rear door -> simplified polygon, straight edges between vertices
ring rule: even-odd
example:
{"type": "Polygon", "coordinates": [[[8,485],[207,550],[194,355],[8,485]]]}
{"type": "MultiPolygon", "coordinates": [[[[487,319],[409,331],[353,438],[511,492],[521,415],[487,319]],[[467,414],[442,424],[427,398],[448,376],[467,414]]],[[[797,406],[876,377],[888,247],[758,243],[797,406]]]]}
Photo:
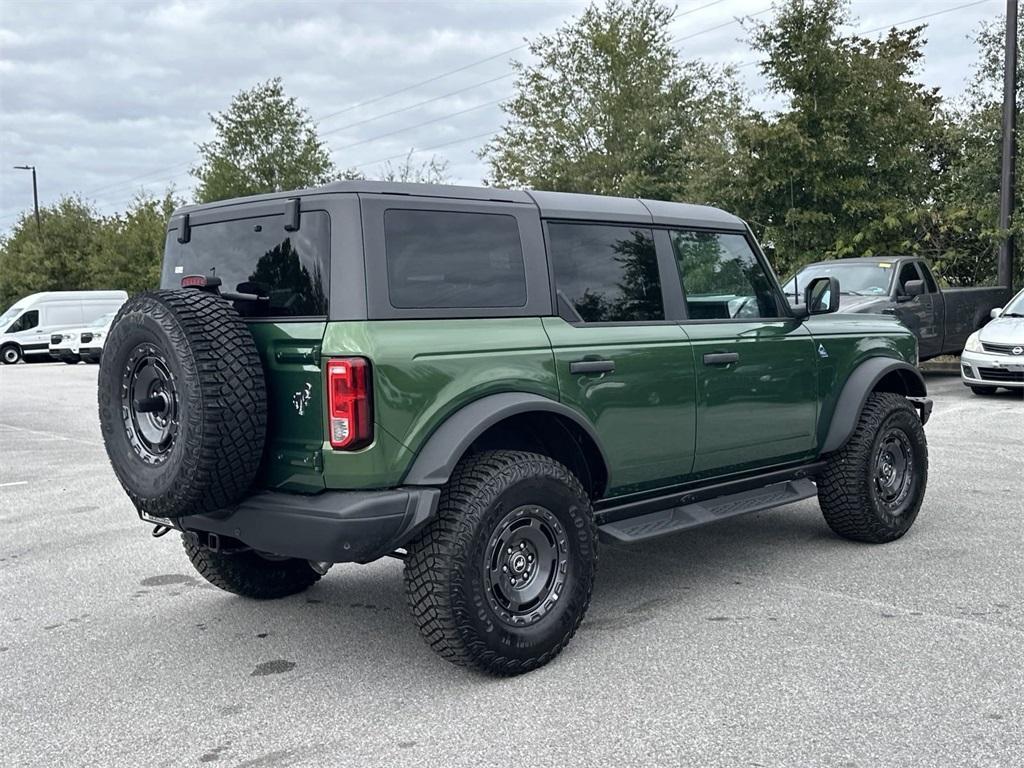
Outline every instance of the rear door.
{"type": "Polygon", "coordinates": [[[693,461],[695,408],[693,359],[686,335],[672,315],[671,295],[663,292],[662,270],[652,228],[641,225],[618,225],[584,222],[548,222],[547,243],[559,316],[543,320],[553,348],[561,400],[586,415],[599,434],[610,466],[609,496],[637,492],[679,482],[690,473],[693,461]]]}
{"type": "Polygon", "coordinates": [[[683,325],[691,342],[696,381],[696,455],[693,470],[696,475],[718,475],[802,459],[814,452],[817,411],[817,358],[828,354],[826,347],[818,347],[805,327],[785,311],[784,301],[749,238],[743,234],[674,229],[669,234],[677,267],[676,280],[681,278],[687,318],[683,325]]]}
{"type": "Polygon", "coordinates": [[[180,286],[182,278],[193,273],[221,278],[221,291],[257,295],[259,300],[237,300],[234,305],[247,321],[264,364],[268,398],[268,441],[259,481],[264,487],[300,491],[315,491],[323,488],[324,387],[319,350],[326,328],[330,290],[331,218],[327,211],[305,206],[294,229],[293,217],[284,215],[284,200],[205,212],[190,216],[188,241],[180,242],[181,225],[168,231],[161,285],[169,289],[180,286]]]}

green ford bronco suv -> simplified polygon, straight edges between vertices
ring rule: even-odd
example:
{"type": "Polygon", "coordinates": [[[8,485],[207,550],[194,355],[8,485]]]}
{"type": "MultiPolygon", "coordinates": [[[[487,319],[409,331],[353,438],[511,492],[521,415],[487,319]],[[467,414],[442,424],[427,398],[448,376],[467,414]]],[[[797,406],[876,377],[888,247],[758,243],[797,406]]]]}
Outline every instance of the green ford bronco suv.
{"type": "Polygon", "coordinates": [[[803,305],[792,309],[747,225],[722,210],[676,203],[543,192],[343,181],[317,189],[184,207],[170,218],[160,290],[135,296],[122,307],[106,342],[99,378],[99,409],[105,445],[117,477],[155,536],[176,529],[196,570],[214,585],[249,598],[278,598],[309,588],[332,564],[401,557],[411,611],[429,645],[447,659],[498,674],[522,673],[550,661],[571,640],[590,602],[599,541],[628,544],[816,496],[828,525],[841,536],[865,542],[890,542],[907,532],[921,507],[927,480],[926,423],[930,410],[913,335],[890,316],[836,314],[840,285],[829,277],[810,282],[803,305]]]}

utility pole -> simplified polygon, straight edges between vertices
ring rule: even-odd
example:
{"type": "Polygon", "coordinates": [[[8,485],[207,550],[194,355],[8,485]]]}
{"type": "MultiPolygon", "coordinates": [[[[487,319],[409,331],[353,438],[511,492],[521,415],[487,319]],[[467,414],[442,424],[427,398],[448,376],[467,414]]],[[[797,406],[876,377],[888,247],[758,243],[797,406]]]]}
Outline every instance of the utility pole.
{"type": "Polygon", "coordinates": [[[32,179],[34,206],[34,212],[37,229],[37,233],[41,238],[41,222],[40,218],[37,185],[36,166],[23,165],[21,166],[15,166],[14,169],[25,170],[30,170],[32,174],[32,179]]]}
{"type": "MultiPolygon", "coordinates": [[[[1003,230],[1009,230],[1015,199],[1016,120],[1016,97],[1018,41],[1017,0],[1007,0],[1006,25],[1003,119],[1002,126],[1002,152],[999,227],[1003,230]]],[[[1013,267],[1015,252],[1015,242],[1011,235],[1000,246],[998,265],[998,283],[1003,286],[1013,288],[1013,267]]]]}

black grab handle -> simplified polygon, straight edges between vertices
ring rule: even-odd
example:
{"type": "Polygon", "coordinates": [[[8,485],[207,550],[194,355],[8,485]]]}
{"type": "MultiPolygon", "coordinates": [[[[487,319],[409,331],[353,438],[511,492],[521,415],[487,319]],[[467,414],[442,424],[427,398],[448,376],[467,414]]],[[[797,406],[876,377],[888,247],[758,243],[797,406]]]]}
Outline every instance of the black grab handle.
{"type": "Polygon", "coordinates": [[[703,363],[706,365],[726,365],[732,363],[738,362],[739,358],[739,354],[735,352],[727,352],[725,353],[709,353],[703,355],[703,363]]]}

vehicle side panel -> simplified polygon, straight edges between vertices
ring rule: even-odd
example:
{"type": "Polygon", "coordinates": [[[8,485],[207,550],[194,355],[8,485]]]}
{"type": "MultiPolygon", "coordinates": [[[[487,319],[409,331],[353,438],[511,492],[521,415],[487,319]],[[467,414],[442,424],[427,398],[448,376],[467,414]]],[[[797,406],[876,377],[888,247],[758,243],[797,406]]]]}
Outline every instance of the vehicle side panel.
{"type": "Polygon", "coordinates": [[[508,392],[529,392],[557,401],[559,396],[551,348],[540,318],[438,319],[375,321],[328,324],[321,353],[324,359],[336,356],[357,355],[370,359],[372,368],[375,440],[368,448],[353,452],[336,452],[324,445],[324,476],[328,488],[383,488],[398,484],[427,438],[445,419],[463,406],[486,395],[508,392]]]}

